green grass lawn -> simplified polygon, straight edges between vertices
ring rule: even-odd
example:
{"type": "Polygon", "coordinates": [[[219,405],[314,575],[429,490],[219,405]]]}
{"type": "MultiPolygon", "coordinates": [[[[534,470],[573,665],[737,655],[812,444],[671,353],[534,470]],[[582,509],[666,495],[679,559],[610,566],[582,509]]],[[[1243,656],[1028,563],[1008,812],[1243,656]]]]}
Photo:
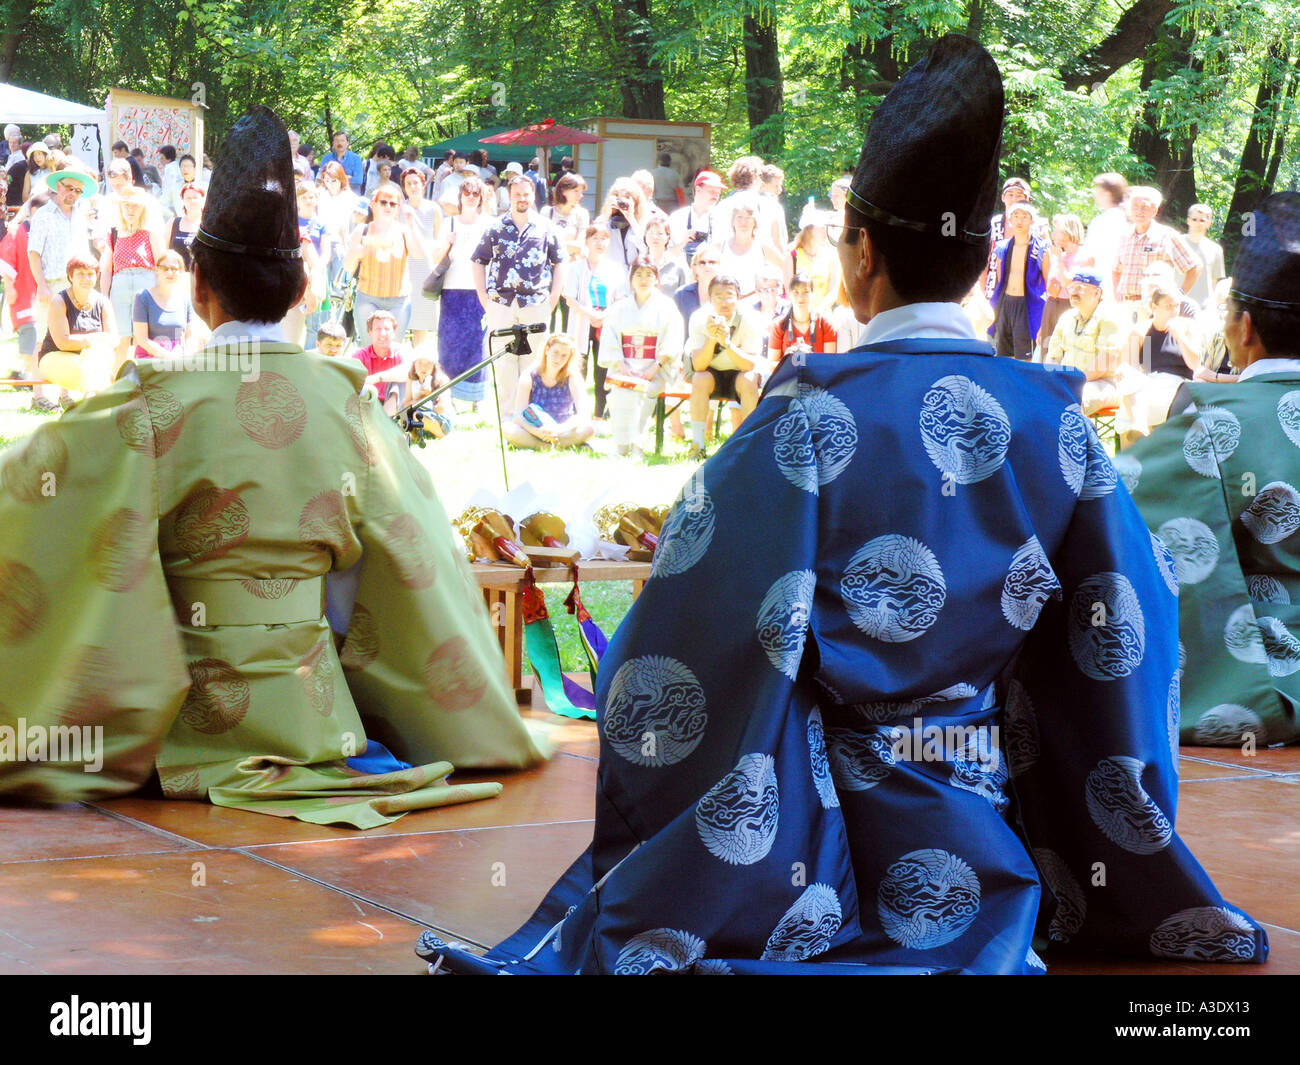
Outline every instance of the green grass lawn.
{"type": "MultiPolygon", "coordinates": [[[[597,437],[591,452],[530,452],[506,448],[504,474],[496,422],[467,412],[457,417],[457,428],[451,435],[412,452],[429,470],[449,519],[458,516],[477,493],[488,492],[504,496],[506,474],[512,489],[526,484],[562,516],[579,516],[597,498],[609,503],[632,502],[649,507],[672,501],[697,464],[685,460],[685,446],[666,436],[664,457],[647,456],[644,460],[612,456],[609,437],[597,437]]],[[[631,587],[627,582],[595,582],[583,585],[583,603],[609,637],[631,605],[631,587]]],[[[543,586],[559,645],[562,667],[567,671],[586,671],[588,667],[574,620],[562,606],[568,586],[543,586]]],[[[45,420],[59,414],[25,411],[28,390],[0,386],[0,449],[30,434],[45,420]]],[[[0,338],[0,378],[17,366],[15,337],[0,338]]]]}

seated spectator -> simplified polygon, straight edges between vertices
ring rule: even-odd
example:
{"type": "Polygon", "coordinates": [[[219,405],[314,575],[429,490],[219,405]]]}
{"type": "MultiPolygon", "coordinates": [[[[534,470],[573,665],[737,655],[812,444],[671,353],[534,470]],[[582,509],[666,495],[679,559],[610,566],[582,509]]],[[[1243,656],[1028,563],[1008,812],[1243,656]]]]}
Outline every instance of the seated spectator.
{"type": "Polygon", "coordinates": [[[316,333],[316,345],[313,353],[332,358],[346,355],[349,339],[345,330],[338,323],[326,321],[320,325],[316,333]]]}
{"type": "Polygon", "coordinates": [[[506,439],[516,447],[528,449],[573,447],[584,443],[594,434],[589,407],[590,401],[584,380],[576,364],[576,345],[567,334],[552,334],[548,339],[541,355],[532,368],[520,375],[514,403],[515,416],[502,427],[506,439]]]}
{"type": "Polygon", "coordinates": [[[813,284],[807,274],[796,273],[791,281],[790,290],[791,307],[785,316],[773,323],[768,342],[768,354],[774,365],[793,352],[819,352],[834,353],[838,351],[836,331],[831,321],[823,314],[812,310],[813,284]]]}
{"type": "Polygon", "coordinates": [[[1026,202],[1016,202],[1007,209],[1007,235],[994,246],[994,290],[992,300],[996,317],[991,331],[997,355],[1027,361],[1032,359],[1036,340],[1040,329],[1052,257],[1046,242],[1030,232],[1037,222],[1036,211],[1026,202]]]}
{"type": "Polygon", "coordinates": [[[1103,300],[1104,282],[1100,274],[1092,269],[1076,271],[1069,283],[1069,308],[1062,314],[1054,328],[1045,351],[1044,362],[1071,367],[1083,373],[1087,379],[1083,391],[1082,412],[1087,415],[1118,405],[1120,378],[1124,362],[1124,345],[1127,333],[1116,318],[1114,306],[1103,300]]]}
{"type": "Polygon", "coordinates": [[[1156,283],[1152,288],[1148,306],[1148,317],[1130,337],[1129,361],[1146,372],[1126,383],[1121,403],[1121,417],[1117,420],[1125,445],[1165,421],[1175,394],[1184,382],[1191,381],[1200,365],[1201,342],[1194,322],[1179,314],[1180,294],[1178,288],[1156,283]]]}
{"type": "Polygon", "coordinates": [[[370,340],[370,345],[353,353],[351,357],[362,363],[367,372],[366,387],[373,387],[386,413],[392,416],[404,402],[412,357],[410,350],[397,341],[397,319],[389,310],[377,309],[369,314],[366,325],[370,340]]]}
{"type": "Polygon", "coordinates": [[[762,346],[758,328],[739,306],[739,284],[734,277],[719,274],[709,285],[710,306],[702,307],[692,315],[685,355],[690,369],[691,390],[692,446],[688,456],[694,460],[706,457],[705,443],[710,400],[716,398],[740,403],[740,423],[757,407],[758,388],[746,374],[755,367],[762,346]]]}
{"type": "Polygon", "coordinates": [[[673,294],[673,299],[682,315],[684,321],[689,322],[694,314],[702,306],[707,306],[709,285],[719,272],[721,263],[721,251],[716,245],[700,244],[691,259],[691,278],[673,294]]]}
{"type": "Polygon", "coordinates": [[[598,220],[588,227],[585,237],[585,256],[573,263],[565,280],[566,286],[563,298],[571,313],[570,331],[581,354],[579,374],[585,378],[587,367],[592,366],[595,388],[595,418],[602,418],[605,414],[605,371],[596,356],[604,316],[608,308],[627,292],[627,273],[606,257],[610,241],[609,230],[598,220]]]}
{"type": "Polygon", "coordinates": [[[438,364],[434,345],[428,342],[414,347],[408,373],[408,406],[419,402],[439,390],[437,399],[401,416],[400,423],[403,430],[411,434],[413,441],[423,446],[425,435],[441,440],[453,427],[450,415],[454,414],[449,390],[444,391],[450,380],[438,364]]]}
{"type": "Polygon", "coordinates": [[[96,288],[98,265],[93,259],[75,253],[68,259],[66,271],[69,287],[51,300],[48,315],[48,332],[38,353],[38,368],[45,379],[72,393],[84,394],[103,390],[112,382],[116,359],[115,348],[118,342],[118,329],[112,305],[96,288]]]}
{"type": "Polygon", "coordinates": [[[191,304],[188,283],[178,283],[184,275],[184,262],[176,251],[168,249],[159,258],[155,268],[156,280],[152,286],[136,294],[133,306],[134,358],[154,358],[167,357],[194,349],[196,319],[191,304]]]}
{"type": "Polygon", "coordinates": [[[673,301],[659,289],[658,269],[647,256],[634,263],[630,278],[631,295],[617,301],[608,310],[601,329],[598,363],[607,372],[608,402],[616,452],[621,456],[636,452],[657,398],[674,377],[684,341],[684,323],[673,301]]]}

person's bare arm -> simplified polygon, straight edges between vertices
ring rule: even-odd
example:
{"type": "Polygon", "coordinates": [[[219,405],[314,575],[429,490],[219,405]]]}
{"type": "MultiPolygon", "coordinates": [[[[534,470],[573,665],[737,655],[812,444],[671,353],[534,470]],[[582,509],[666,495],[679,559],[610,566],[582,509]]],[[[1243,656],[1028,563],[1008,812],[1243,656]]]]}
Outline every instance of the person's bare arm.
{"type": "Polygon", "coordinates": [[[486,311],[491,302],[487,292],[486,283],[486,267],[483,263],[472,262],[473,275],[478,299],[482,308],[486,311]]]}

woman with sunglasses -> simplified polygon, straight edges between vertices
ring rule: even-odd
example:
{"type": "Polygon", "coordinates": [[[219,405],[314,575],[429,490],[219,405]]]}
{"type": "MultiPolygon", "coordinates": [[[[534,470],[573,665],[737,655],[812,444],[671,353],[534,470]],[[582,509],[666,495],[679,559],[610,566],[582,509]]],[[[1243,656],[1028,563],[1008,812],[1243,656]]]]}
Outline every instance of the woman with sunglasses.
{"type": "Polygon", "coordinates": [[[163,358],[188,350],[194,335],[195,321],[187,285],[179,283],[184,274],[184,261],[177,251],[169,249],[160,256],[156,265],[156,284],[137,294],[134,301],[133,322],[134,358],[163,358]]]}
{"type": "MultiPolygon", "coordinates": [[[[482,360],[485,341],[482,307],[478,300],[470,257],[478,245],[491,220],[480,211],[485,186],[477,176],[467,175],[462,178],[451,199],[444,197],[442,203],[446,217],[439,239],[433,250],[430,262],[437,265],[448,254],[451,263],[445,275],[437,330],[439,362],[444,372],[452,379],[482,360]]],[[[485,371],[481,371],[452,387],[452,399],[470,403],[475,408],[485,398],[486,380],[485,371]]]]}
{"type": "Polygon", "coordinates": [[[391,181],[377,186],[371,198],[373,221],[353,231],[344,263],[345,273],[357,272],[358,286],[354,307],[358,346],[365,347],[370,345],[369,331],[365,324],[375,310],[386,310],[393,314],[397,324],[396,336],[400,343],[405,338],[411,314],[411,286],[406,263],[411,255],[427,259],[429,254],[413,211],[404,203],[401,189],[391,181]]]}

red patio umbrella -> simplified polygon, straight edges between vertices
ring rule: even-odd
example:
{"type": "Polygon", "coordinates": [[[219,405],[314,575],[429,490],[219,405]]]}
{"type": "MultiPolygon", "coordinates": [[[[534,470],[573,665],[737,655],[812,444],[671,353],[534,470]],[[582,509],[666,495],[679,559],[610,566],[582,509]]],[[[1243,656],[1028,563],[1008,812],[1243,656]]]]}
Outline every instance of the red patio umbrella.
{"type": "Polygon", "coordinates": [[[540,122],[480,139],[480,143],[532,146],[538,146],[539,164],[544,181],[549,179],[549,148],[554,146],[602,142],[603,137],[556,123],[553,118],[546,118],[540,122]]]}

